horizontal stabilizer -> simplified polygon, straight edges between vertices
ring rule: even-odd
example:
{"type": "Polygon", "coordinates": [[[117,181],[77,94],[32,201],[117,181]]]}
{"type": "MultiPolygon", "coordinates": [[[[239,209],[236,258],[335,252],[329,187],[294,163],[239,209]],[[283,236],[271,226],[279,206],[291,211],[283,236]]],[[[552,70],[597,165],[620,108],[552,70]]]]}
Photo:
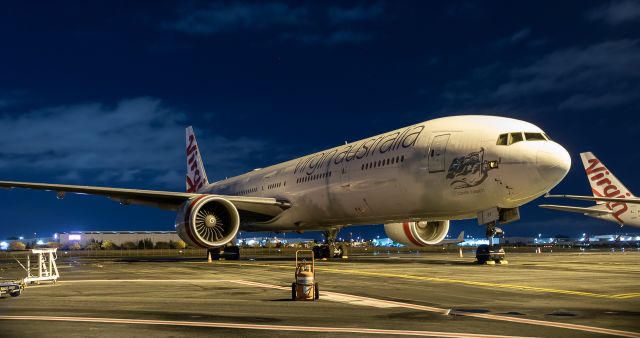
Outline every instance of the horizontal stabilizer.
{"type": "Polygon", "coordinates": [[[600,209],[581,207],[566,206],[554,205],[547,205],[543,204],[538,206],[542,208],[557,210],[560,211],[579,213],[583,214],[596,215],[602,215],[613,214],[613,211],[600,209]]]}
{"type": "Polygon", "coordinates": [[[546,195],[545,198],[565,198],[569,199],[589,201],[604,202],[619,203],[623,203],[640,204],[640,198],[626,198],[604,197],[597,197],[577,195],[546,195]]]}

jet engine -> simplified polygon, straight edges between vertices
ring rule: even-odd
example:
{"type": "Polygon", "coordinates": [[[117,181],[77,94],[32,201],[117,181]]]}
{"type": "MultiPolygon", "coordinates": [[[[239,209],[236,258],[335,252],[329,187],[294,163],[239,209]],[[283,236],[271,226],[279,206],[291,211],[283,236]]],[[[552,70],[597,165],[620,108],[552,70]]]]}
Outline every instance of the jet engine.
{"type": "Polygon", "coordinates": [[[428,245],[433,245],[437,244],[443,240],[447,234],[449,229],[449,220],[444,220],[442,221],[428,221],[410,222],[385,224],[384,227],[386,233],[389,238],[395,242],[414,247],[420,247],[428,245]]]}
{"type": "Polygon", "coordinates": [[[187,200],[178,210],[175,227],[178,234],[186,243],[194,246],[206,248],[213,248],[222,247],[233,239],[239,230],[240,222],[239,214],[237,208],[229,201],[221,197],[205,195],[187,200]]]}

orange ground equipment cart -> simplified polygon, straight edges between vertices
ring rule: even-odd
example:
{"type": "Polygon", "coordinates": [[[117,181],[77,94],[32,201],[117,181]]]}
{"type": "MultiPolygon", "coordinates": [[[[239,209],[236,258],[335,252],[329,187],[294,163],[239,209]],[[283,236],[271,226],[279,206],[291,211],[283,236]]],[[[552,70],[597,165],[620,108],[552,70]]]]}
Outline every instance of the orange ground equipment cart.
{"type": "Polygon", "coordinates": [[[315,280],[315,268],[314,255],[312,250],[296,250],[296,263],[295,280],[292,284],[292,300],[304,300],[311,301],[319,299],[319,289],[318,284],[315,280]],[[301,257],[303,253],[310,254],[310,259],[308,260],[301,257]]]}

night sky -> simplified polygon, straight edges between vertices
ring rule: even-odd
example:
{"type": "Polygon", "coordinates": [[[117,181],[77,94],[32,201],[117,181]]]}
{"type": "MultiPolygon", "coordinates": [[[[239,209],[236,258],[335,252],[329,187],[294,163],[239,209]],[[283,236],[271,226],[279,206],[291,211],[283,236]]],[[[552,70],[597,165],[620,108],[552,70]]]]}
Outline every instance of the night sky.
{"type": "MultiPolygon", "coordinates": [[[[464,114],[490,114],[522,119],[538,125],[571,153],[573,169],[553,193],[590,194],[590,190],[578,155],[582,151],[593,151],[631,191],[640,192],[638,139],[640,123],[640,1],[454,1],[436,2],[418,1],[256,2],[107,1],[4,2],[0,14],[0,180],[25,181],[184,191],[184,127],[194,125],[210,182],[344,143],[441,116],[464,114]]],[[[75,230],[173,230],[174,213],[141,206],[122,206],[103,197],[72,195],[58,201],[53,192],[0,189],[0,237],[42,235],[75,230]]],[[[621,231],[616,224],[536,207],[542,203],[589,205],[575,201],[552,201],[541,198],[521,208],[522,221],[504,226],[507,235],[603,234],[621,231]]],[[[473,220],[453,222],[451,236],[463,229],[469,234],[481,235],[485,230],[473,220]]],[[[380,225],[343,230],[365,236],[383,235],[380,225]]]]}

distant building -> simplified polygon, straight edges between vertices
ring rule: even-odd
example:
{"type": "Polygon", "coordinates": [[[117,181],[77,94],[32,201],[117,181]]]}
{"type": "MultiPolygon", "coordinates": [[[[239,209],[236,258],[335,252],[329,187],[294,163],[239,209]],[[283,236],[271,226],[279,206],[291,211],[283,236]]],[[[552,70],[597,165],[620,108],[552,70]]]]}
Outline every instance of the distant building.
{"type": "Polygon", "coordinates": [[[58,234],[59,241],[61,246],[66,246],[74,243],[78,243],[84,247],[93,240],[97,242],[101,242],[107,240],[119,246],[126,242],[132,242],[137,244],[140,240],[150,239],[153,243],[174,241],[174,242],[182,240],[175,231],[80,231],[76,232],[64,232],[58,234]]]}
{"type": "Polygon", "coordinates": [[[511,245],[525,245],[534,243],[534,237],[517,237],[513,236],[515,237],[505,237],[500,239],[500,243],[502,244],[511,245]]]}

